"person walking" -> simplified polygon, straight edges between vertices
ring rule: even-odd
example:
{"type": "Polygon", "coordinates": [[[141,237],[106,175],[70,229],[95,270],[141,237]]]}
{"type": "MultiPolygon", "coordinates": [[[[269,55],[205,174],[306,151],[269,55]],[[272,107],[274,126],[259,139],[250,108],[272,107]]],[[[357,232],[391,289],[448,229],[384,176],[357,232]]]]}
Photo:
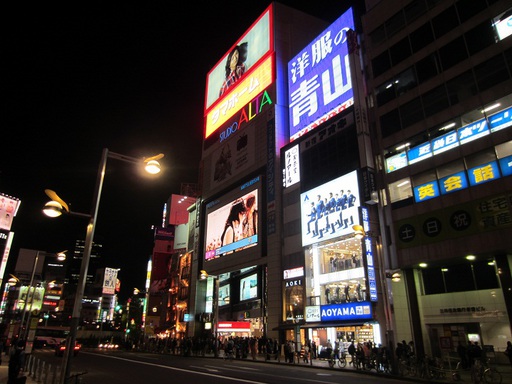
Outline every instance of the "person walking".
{"type": "Polygon", "coordinates": [[[508,358],[511,365],[512,365],[512,343],[511,341],[507,341],[507,346],[505,352],[504,352],[505,354],[508,358]]]}

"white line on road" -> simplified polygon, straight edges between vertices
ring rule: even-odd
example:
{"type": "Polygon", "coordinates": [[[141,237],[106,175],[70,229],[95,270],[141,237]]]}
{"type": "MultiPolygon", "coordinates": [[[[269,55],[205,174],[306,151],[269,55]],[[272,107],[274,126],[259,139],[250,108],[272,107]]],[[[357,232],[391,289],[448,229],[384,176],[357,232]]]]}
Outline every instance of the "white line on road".
{"type": "Polygon", "coordinates": [[[185,372],[198,375],[215,377],[220,378],[226,380],[249,383],[254,384],[267,384],[267,383],[250,380],[243,379],[239,378],[233,378],[220,375],[202,372],[198,372],[193,370],[179,368],[162,365],[129,359],[118,357],[106,355],[102,355],[102,357],[126,361],[133,363],[137,363],[142,365],[153,366],[157,367],[176,371],[185,372]]]}

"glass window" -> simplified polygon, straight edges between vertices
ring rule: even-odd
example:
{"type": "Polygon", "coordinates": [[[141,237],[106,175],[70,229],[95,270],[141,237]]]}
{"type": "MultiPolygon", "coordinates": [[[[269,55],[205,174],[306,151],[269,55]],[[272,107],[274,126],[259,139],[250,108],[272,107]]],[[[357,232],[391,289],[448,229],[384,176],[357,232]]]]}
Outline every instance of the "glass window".
{"type": "Polygon", "coordinates": [[[405,178],[392,183],[390,183],[388,187],[389,189],[390,199],[391,203],[398,201],[407,199],[412,197],[413,195],[411,183],[409,178],[405,178]]]}
{"type": "Polygon", "coordinates": [[[401,130],[400,118],[399,113],[397,108],[391,111],[380,117],[381,129],[381,133],[383,138],[387,137],[401,130]]]}
{"type": "Polygon", "coordinates": [[[390,53],[392,65],[396,65],[407,58],[407,57],[411,56],[411,50],[408,37],[405,37],[397,43],[390,48],[390,53]]]}
{"type": "Polygon", "coordinates": [[[487,5],[485,1],[465,0],[458,0],[456,4],[457,9],[461,23],[463,23],[480,12],[486,9],[487,5]]]}
{"type": "Polygon", "coordinates": [[[485,260],[473,263],[473,269],[475,277],[476,283],[476,289],[490,289],[499,288],[499,283],[494,259],[485,260]]]}
{"type": "Polygon", "coordinates": [[[400,107],[400,111],[401,119],[403,127],[409,126],[423,119],[424,119],[423,109],[421,103],[421,99],[418,97],[405,104],[400,107]]]}
{"type": "Polygon", "coordinates": [[[427,8],[424,0],[415,0],[417,1],[413,1],[404,8],[405,16],[407,23],[411,23],[427,11],[427,8]]]}
{"type": "Polygon", "coordinates": [[[485,21],[469,31],[470,32],[465,33],[465,37],[469,52],[470,55],[473,55],[491,45],[496,44],[496,38],[495,31],[490,21],[485,21]]]}
{"type": "Polygon", "coordinates": [[[426,116],[431,116],[449,107],[449,101],[447,93],[444,85],[441,85],[422,95],[422,99],[424,110],[426,116]]]}
{"type": "Polygon", "coordinates": [[[437,179],[436,171],[433,169],[426,172],[421,173],[413,176],[412,181],[413,179],[413,185],[416,186],[424,184],[432,181],[437,179]]]}
{"type": "Polygon", "coordinates": [[[441,179],[448,176],[452,175],[465,170],[464,164],[462,160],[460,159],[453,162],[447,164],[443,164],[443,165],[437,168],[438,178],[441,179]]]}
{"type": "Polygon", "coordinates": [[[512,72],[512,48],[505,51],[504,52],[506,62],[508,66],[510,72],[512,72]]]}
{"type": "Polygon", "coordinates": [[[417,52],[428,45],[434,41],[434,37],[433,32],[431,26],[429,22],[420,27],[416,30],[410,34],[410,40],[413,53],[417,52]]]}
{"type": "Polygon", "coordinates": [[[445,71],[450,68],[462,61],[466,59],[468,56],[463,37],[460,37],[447,44],[439,49],[439,54],[441,61],[442,67],[445,71]]]}
{"type": "Polygon", "coordinates": [[[485,150],[473,155],[466,157],[466,164],[468,169],[470,169],[496,160],[496,156],[494,150],[494,148],[490,148],[486,150],[485,150]]]}
{"type": "Polygon", "coordinates": [[[488,89],[509,79],[509,73],[504,59],[502,55],[498,55],[481,64],[474,67],[475,74],[479,90],[481,92],[488,89]]]}
{"type": "Polygon", "coordinates": [[[474,280],[472,270],[470,264],[461,264],[459,265],[453,265],[446,268],[443,274],[447,292],[457,292],[470,291],[475,290],[474,280]]]}
{"type": "Polygon", "coordinates": [[[478,93],[476,83],[474,79],[471,69],[454,78],[447,82],[447,88],[449,100],[451,105],[455,105],[464,100],[478,93]]]}
{"type": "Polygon", "coordinates": [[[512,155],[512,141],[510,141],[500,144],[495,147],[497,156],[499,158],[503,158],[512,155]]]}
{"type": "Polygon", "coordinates": [[[437,52],[433,54],[429,55],[423,59],[418,61],[415,65],[417,75],[418,83],[420,84],[432,78],[440,73],[440,64],[437,52]]]}
{"type": "Polygon", "coordinates": [[[387,35],[388,39],[399,31],[404,28],[405,24],[405,18],[403,13],[401,9],[400,11],[389,19],[385,24],[387,35]]]}
{"type": "Polygon", "coordinates": [[[373,31],[370,35],[371,41],[373,46],[376,46],[385,41],[386,38],[384,24],[373,31]]]}
{"type": "Polygon", "coordinates": [[[391,68],[391,62],[389,56],[389,51],[387,50],[381,54],[373,59],[372,60],[372,67],[373,73],[375,77],[380,75],[391,68]]]}
{"type": "Polygon", "coordinates": [[[436,38],[438,39],[447,33],[452,31],[459,23],[458,22],[457,14],[454,6],[447,9],[434,18],[432,20],[432,24],[436,38]]]}
{"type": "Polygon", "coordinates": [[[390,101],[394,99],[395,99],[395,91],[394,80],[390,80],[379,86],[376,90],[376,98],[378,106],[381,106],[390,101]]]}
{"type": "Polygon", "coordinates": [[[423,283],[424,291],[426,295],[435,294],[440,294],[446,292],[444,281],[443,274],[440,268],[430,268],[426,269],[422,269],[421,271],[423,283]]]}
{"type": "Polygon", "coordinates": [[[416,87],[418,84],[413,67],[411,67],[399,74],[395,79],[394,84],[396,88],[396,93],[398,97],[403,94],[416,87]]]}

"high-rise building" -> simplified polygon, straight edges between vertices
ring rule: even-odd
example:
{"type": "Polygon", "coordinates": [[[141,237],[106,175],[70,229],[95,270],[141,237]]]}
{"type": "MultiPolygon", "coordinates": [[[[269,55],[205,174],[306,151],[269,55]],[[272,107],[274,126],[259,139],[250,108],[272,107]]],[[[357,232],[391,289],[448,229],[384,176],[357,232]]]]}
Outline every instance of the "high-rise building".
{"type": "Polygon", "coordinates": [[[395,321],[394,341],[413,340],[418,351],[437,356],[454,351],[459,343],[466,345],[471,342],[503,348],[506,340],[511,338],[512,308],[511,278],[512,224],[512,134],[512,10],[510,2],[502,0],[442,0],[387,1],[368,0],[363,18],[364,52],[367,59],[368,105],[371,109],[371,131],[375,139],[380,203],[382,239],[389,275],[401,275],[400,282],[390,283],[390,313],[395,321]]]}

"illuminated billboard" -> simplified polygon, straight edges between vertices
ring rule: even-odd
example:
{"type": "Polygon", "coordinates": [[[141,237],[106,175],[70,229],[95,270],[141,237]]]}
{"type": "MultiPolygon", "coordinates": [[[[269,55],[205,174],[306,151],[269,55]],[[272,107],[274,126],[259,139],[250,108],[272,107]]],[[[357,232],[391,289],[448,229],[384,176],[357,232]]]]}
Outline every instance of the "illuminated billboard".
{"type": "Polygon", "coordinates": [[[224,56],[208,74],[207,79],[205,102],[206,125],[204,138],[208,137],[226,121],[268,87],[273,82],[274,74],[272,28],[272,7],[270,6],[224,56]]]}
{"type": "Polygon", "coordinates": [[[354,232],[352,225],[359,224],[359,211],[360,201],[357,170],[333,180],[301,194],[301,203],[302,245],[305,246],[321,241],[332,239],[341,236],[350,234],[354,232]]]}
{"type": "Polygon", "coordinates": [[[352,9],[350,8],[288,63],[289,95],[290,142],[294,140],[351,106],[354,102],[348,54],[347,31],[355,29],[352,9]]]}
{"type": "Polygon", "coordinates": [[[240,301],[248,300],[258,298],[258,277],[257,273],[240,279],[240,301]]]}
{"type": "Polygon", "coordinates": [[[260,231],[260,226],[258,214],[260,208],[261,178],[258,176],[222,197],[211,202],[206,205],[206,215],[205,260],[208,261],[258,245],[258,235],[260,231]]]}
{"type": "Polygon", "coordinates": [[[0,193],[0,229],[9,231],[11,228],[14,216],[15,217],[20,204],[20,200],[0,193]]]}
{"type": "Polygon", "coordinates": [[[107,294],[111,295],[115,294],[116,283],[117,281],[118,269],[110,268],[105,268],[103,284],[102,289],[102,294],[107,294]]]}

